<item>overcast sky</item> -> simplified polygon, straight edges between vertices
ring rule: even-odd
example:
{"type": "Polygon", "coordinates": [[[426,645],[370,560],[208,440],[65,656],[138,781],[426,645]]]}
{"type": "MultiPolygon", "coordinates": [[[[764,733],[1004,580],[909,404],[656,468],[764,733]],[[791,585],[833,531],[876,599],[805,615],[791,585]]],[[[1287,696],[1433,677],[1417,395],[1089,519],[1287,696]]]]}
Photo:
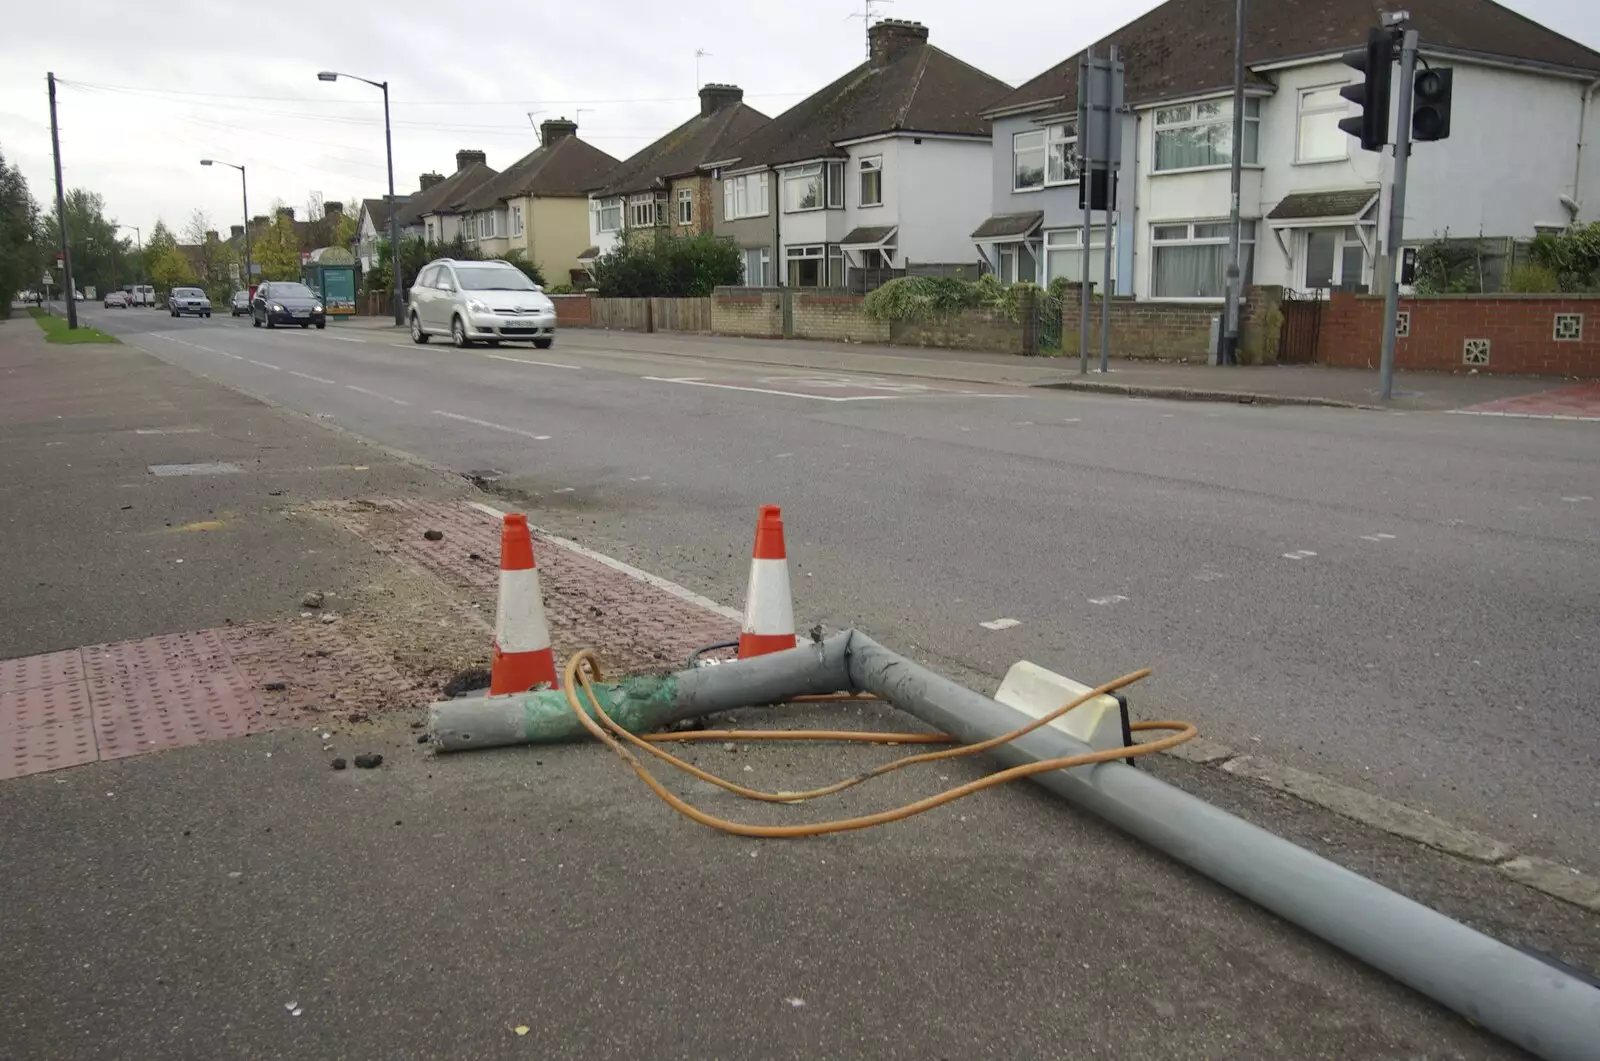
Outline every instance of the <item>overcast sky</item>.
{"type": "MultiPolygon", "coordinates": [[[[375,196],[386,190],[381,94],[358,82],[320,83],[315,72],[329,68],[392,83],[396,190],[414,191],[422,171],[452,172],[457,148],[481,148],[498,170],[538,146],[531,122],[562,115],[578,119],[581,136],[621,159],[695,113],[696,50],[700,80],[738,83],[752,106],[774,116],[864,59],[862,0],[681,0],[669,5],[632,0],[585,0],[581,3],[388,0],[276,0],[248,6],[208,0],[71,0],[65,21],[48,4],[24,21],[8,10],[0,38],[0,151],[19,165],[41,203],[53,195],[45,72],[63,79],[59,100],[64,180],[103,193],[110,216],[148,231],[158,215],[178,231],[198,206],[223,230],[242,219],[237,172],[197,165],[206,156],[248,166],[251,213],[264,213],[279,199],[302,211],[313,192],[330,201],[375,196]]],[[[1155,5],[1153,0],[986,0],[897,0],[876,5],[877,16],[914,19],[929,25],[933,43],[1011,84],[1019,84],[1155,5]]],[[[1509,0],[1508,6],[1600,49],[1600,4],[1593,0],[1509,0]]]]}

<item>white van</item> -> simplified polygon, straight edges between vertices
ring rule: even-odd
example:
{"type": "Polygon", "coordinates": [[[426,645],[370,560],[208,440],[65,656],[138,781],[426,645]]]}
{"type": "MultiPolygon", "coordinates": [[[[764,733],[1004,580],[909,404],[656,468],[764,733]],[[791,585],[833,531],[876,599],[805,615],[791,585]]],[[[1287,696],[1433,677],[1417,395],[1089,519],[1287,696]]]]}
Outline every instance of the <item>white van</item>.
{"type": "Polygon", "coordinates": [[[147,285],[123,285],[123,291],[128,294],[131,304],[135,306],[156,306],[156,298],[153,286],[147,285]]]}

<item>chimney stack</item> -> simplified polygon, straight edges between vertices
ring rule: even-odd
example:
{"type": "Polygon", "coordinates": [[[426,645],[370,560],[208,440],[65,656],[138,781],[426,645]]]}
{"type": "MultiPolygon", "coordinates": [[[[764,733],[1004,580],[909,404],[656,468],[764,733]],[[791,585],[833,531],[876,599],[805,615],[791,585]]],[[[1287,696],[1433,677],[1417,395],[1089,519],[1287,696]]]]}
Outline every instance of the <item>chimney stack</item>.
{"type": "Polygon", "coordinates": [[[295,208],[291,206],[282,206],[277,208],[276,213],[278,217],[286,217],[292,222],[295,217],[295,208]]]}
{"type": "Polygon", "coordinates": [[[461,149],[456,153],[457,173],[474,163],[486,165],[486,154],[483,150],[461,149]]]}
{"type": "Polygon", "coordinates": [[[206,243],[214,243],[219,241],[219,232],[216,230],[206,230],[204,235],[206,243]]]}
{"type": "Polygon", "coordinates": [[[743,90],[735,84],[705,84],[698,92],[701,103],[701,116],[708,116],[727,106],[742,102],[743,90]]]}
{"type": "Polygon", "coordinates": [[[569,120],[564,116],[558,119],[542,121],[539,125],[541,144],[548,148],[561,139],[571,136],[575,136],[578,128],[577,123],[569,120]]]}
{"type": "Polygon", "coordinates": [[[266,215],[256,215],[251,218],[251,224],[256,228],[262,228],[268,225],[270,220],[266,215]]]}
{"type": "Polygon", "coordinates": [[[245,229],[245,225],[240,224],[230,226],[230,239],[239,239],[243,237],[245,229]]]}
{"type": "Polygon", "coordinates": [[[444,181],[445,177],[441,174],[434,172],[422,173],[419,178],[419,186],[421,191],[425,192],[444,181]]]}
{"type": "Polygon", "coordinates": [[[869,39],[870,63],[873,68],[883,68],[915,48],[927,43],[929,35],[928,28],[919,22],[894,19],[886,19],[872,26],[868,32],[869,39]]]}
{"type": "Polygon", "coordinates": [[[339,201],[325,201],[324,206],[325,218],[337,221],[343,216],[343,204],[339,201]]]}

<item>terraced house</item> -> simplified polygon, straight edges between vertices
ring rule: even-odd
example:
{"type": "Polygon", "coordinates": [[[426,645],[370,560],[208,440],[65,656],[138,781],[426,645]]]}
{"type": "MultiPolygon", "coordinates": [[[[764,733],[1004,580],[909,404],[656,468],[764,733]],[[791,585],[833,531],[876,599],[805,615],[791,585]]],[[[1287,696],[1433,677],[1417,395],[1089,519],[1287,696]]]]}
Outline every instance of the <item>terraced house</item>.
{"type": "Polygon", "coordinates": [[[770,118],[744,103],[742,89],[735,85],[708,84],[699,89],[700,112],[620,164],[593,188],[590,200],[588,263],[608,250],[626,234],[630,238],[664,232],[695,234],[713,231],[713,177],[702,167],[725,156],[731,145],[769,123],[770,118]]]}
{"type": "MultiPolygon", "coordinates": [[[[1600,205],[1600,162],[1592,158],[1600,54],[1489,0],[1413,0],[1407,5],[1426,63],[1455,70],[1450,138],[1415,145],[1411,158],[1403,245],[1450,235],[1512,240],[1596,218],[1600,205]]],[[[1390,155],[1365,152],[1337,123],[1353,111],[1338,90],[1359,78],[1339,57],[1363,45],[1384,6],[1367,0],[1274,0],[1252,5],[1247,25],[1241,208],[1245,284],[1278,285],[1314,298],[1336,288],[1372,289],[1389,212],[1383,190],[1393,164],[1390,155]]],[[[1098,53],[1118,44],[1127,65],[1123,173],[1110,225],[1097,213],[1090,225],[1091,279],[1098,283],[1104,254],[1114,255],[1114,291],[1152,301],[1222,302],[1230,212],[1233,0],[1171,0],[1097,42],[1098,53]]],[[[1079,280],[1084,233],[1074,165],[1077,59],[1073,56],[989,105],[993,136],[991,213],[971,237],[990,267],[1006,280],[1079,280]]]]}
{"type": "Polygon", "coordinates": [[[431,243],[450,241],[461,235],[462,210],[469,196],[498,173],[487,165],[486,155],[484,151],[464,149],[456,153],[456,170],[447,177],[434,173],[423,174],[419,179],[421,190],[399,207],[402,236],[420,237],[431,243]]]}
{"type": "Polygon", "coordinates": [[[929,29],[917,22],[885,19],[869,29],[870,58],[742,140],[706,167],[715,178],[716,232],[734,240],[744,252],[746,282],[754,286],[865,287],[910,270],[976,272],[978,257],[969,235],[987,213],[991,141],[983,110],[1011,87],[929,43],[929,29]]]}

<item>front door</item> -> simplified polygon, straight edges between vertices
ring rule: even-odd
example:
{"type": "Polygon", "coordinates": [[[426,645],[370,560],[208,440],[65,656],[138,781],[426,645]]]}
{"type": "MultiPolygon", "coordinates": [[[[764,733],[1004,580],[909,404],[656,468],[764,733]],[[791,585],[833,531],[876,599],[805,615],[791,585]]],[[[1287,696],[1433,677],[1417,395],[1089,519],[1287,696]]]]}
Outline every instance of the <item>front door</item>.
{"type": "Polygon", "coordinates": [[[1329,291],[1334,289],[1366,291],[1368,282],[1367,254],[1355,227],[1306,229],[1302,275],[1302,289],[1309,292],[1329,291]]]}

